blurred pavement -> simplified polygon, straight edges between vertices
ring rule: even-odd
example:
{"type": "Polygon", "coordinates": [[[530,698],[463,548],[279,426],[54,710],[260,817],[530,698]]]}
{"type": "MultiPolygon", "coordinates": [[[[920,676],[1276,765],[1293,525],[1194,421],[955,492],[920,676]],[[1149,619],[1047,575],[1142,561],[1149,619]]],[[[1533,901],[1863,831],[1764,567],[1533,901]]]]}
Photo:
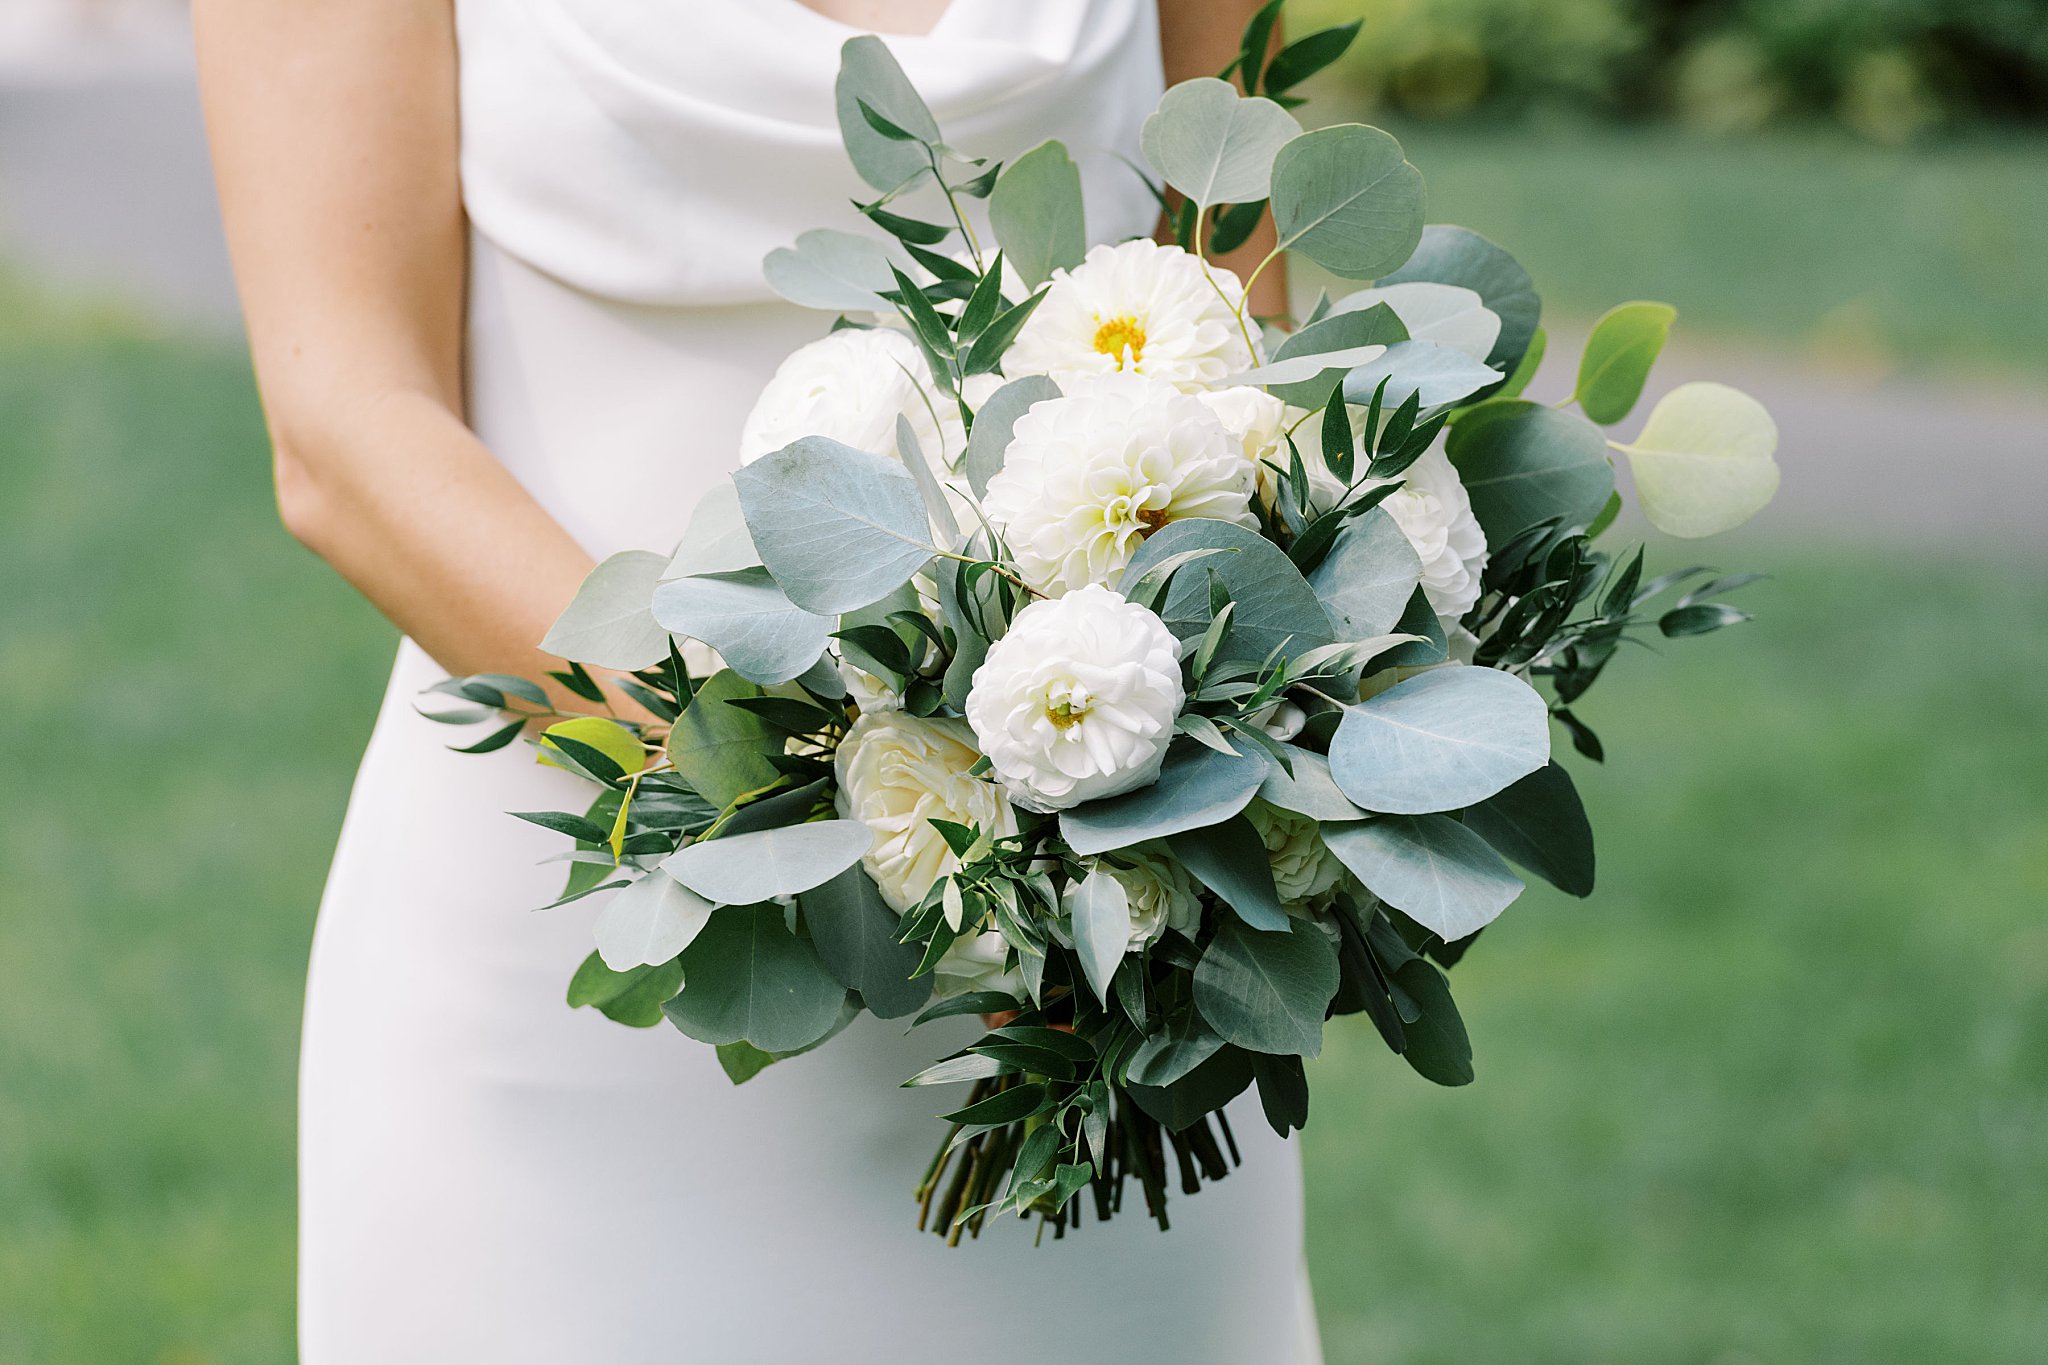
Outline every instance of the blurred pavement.
{"type": "MultiPolygon", "coordinates": [[[[114,51],[61,50],[0,62],[0,259],[50,289],[115,296],[173,326],[233,337],[238,326],[232,282],[221,238],[186,38],[168,30],[114,51]]],[[[2005,550],[2038,546],[2040,510],[2048,505],[2048,393],[2006,385],[1971,387],[1934,379],[1861,376],[1812,368],[1810,362],[1678,343],[1662,359],[1640,412],[1660,393],[1688,379],[1713,378],[1747,390],[1766,403],[1780,423],[1784,489],[1756,530],[2005,550]]],[[[1581,337],[1561,326],[1534,395],[1552,398],[1567,389],[1581,337]]]]}

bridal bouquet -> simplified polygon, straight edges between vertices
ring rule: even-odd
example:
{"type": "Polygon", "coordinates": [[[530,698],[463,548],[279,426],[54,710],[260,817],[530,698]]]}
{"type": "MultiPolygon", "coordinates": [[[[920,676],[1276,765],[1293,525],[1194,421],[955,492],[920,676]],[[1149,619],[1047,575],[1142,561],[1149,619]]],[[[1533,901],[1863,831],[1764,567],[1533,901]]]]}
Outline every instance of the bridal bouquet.
{"type": "Polygon", "coordinates": [[[985,1015],[981,1037],[905,1083],[968,1086],[917,1192],[923,1224],[955,1239],[1000,1213],[1035,1215],[1058,1232],[1114,1215],[1131,1180],[1162,1228],[1169,1191],[1226,1176],[1238,1153],[1223,1107],[1249,1088],[1281,1135],[1308,1119],[1305,1071],[1332,1016],[1359,1014],[1425,1079],[1456,1086],[1474,1073],[1445,972],[1523,887],[1511,863],[1581,897],[1594,886],[1593,838],[1551,735],[1598,761],[1600,741],[1573,710],[1625,642],[1700,634],[1746,618],[1716,599],[1745,581],[1695,569],[1644,580],[1642,555],[1597,548],[1619,507],[1613,453],[1626,457],[1647,520],[1673,536],[1698,537],[1742,523],[1775,491],[1774,426],[1754,400],[1712,383],[1676,388],[1627,442],[1604,431],[1628,417],[1674,316],[1662,304],[1623,304],[1592,329],[1570,401],[1553,406],[1520,398],[1543,350],[1537,291],[1510,255],[1472,231],[1424,224],[1423,179],[1391,135],[1356,123],[1303,132],[1287,91],[1344,49],[1356,25],[1269,50],[1275,4],[1254,21],[1230,72],[1171,88],[1141,138],[1172,237],[1090,246],[1077,168],[1057,142],[998,166],[953,148],[878,39],[848,42],[836,91],[846,151],[877,197],[857,206],[876,234],[813,230],[764,263],[774,289],[839,321],[780,367],[745,427],[738,473],[694,511],[674,553],[626,551],[599,565],[543,644],[571,663],[553,678],[602,714],[567,716],[534,681],[487,674],[439,684],[434,715],[456,722],[513,714],[472,752],[501,748],[538,728],[539,757],[595,785],[587,810],[519,813],[575,842],[562,901],[608,894],[567,998],[630,1025],[668,1023],[715,1048],[735,1082],[826,1041],[864,1010],[887,1019],[985,1015]],[[1365,286],[1318,302],[1295,324],[1249,316],[1244,283],[1210,259],[1250,239],[1269,213],[1282,251],[1365,286]]]}

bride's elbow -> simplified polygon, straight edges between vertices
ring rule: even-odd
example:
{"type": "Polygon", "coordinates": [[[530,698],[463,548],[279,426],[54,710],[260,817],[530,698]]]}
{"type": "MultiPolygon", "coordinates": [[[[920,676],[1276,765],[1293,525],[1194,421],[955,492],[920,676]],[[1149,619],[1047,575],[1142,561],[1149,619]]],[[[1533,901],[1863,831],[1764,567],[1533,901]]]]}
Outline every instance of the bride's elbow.
{"type": "Polygon", "coordinates": [[[302,545],[323,558],[327,558],[333,532],[331,504],[309,466],[284,439],[276,439],[273,444],[273,478],[278,515],[287,532],[302,545]]]}

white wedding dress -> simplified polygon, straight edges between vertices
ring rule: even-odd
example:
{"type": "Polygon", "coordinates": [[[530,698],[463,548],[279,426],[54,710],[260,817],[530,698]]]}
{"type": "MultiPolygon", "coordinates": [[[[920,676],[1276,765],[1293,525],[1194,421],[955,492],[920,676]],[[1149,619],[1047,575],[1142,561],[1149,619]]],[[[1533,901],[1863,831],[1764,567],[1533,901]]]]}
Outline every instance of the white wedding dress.
{"type": "MultiPolygon", "coordinates": [[[[534,914],[560,886],[559,839],[500,812],[580,807],[588,792],[520,746],[483,758],[449,753],[465,736],[417,717],[413,698],[443,674],[410,642],[404,644],[350,806],[312,949],[302,1053],[300,1335],[306,1365],[675,1365],[795,1365],[1043,1357],[1077,1364],[1294,1365],[1320,1358],[1302,1261],[1299,1155],[1272,1135],[1248,1096],[1231,1111],[1245,1164],[1218,1185],[1173,1201],[1165,1235],[1136,1211],[1034,1248],[1030,1225],[1006,1221],[956,1250],[915,1229],[911,1191],[959,1094],[897,1088],[901,1080],[973,1032],[965,1021],[917,1031],[866,1018],[824,1048],[733,1087],[707,1048],[666,1027],[634,1031],[563,1003],[566,980],[591,947],[592,900],[534,914]]],[[[672,545],[698,497],[733,468],[741,421],[777,362],[831,321],[772,299],[758,272],[762,254],[812,226],[859,227],[848,199],[866,193],[843,162],[831,99],[839,46],[853,32],[791,0],[459,0],[464,190],[474,228],[468,345],[471,421],[486,443],[593,554],[672,545]]],[[[1004,157],[1059,136],[1083,164],[1095,238],[1146,232],[1155,206],[1115,153],[1135,155],[1137,127],[1161,88],[1153,0],[957,0],[930,35],[887,40],[957,146],[1004,157]]]]}

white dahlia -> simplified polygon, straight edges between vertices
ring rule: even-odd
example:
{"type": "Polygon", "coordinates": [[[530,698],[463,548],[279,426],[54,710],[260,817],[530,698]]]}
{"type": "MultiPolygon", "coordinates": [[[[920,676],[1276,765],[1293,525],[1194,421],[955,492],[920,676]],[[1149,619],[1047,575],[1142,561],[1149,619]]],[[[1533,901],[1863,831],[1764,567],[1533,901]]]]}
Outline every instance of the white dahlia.
{"type": "Polygon", "coordinates": [[[1439,445],[1431,448],[1402,474],[1402,486],[1381,504],[1406,536],[1422,561],[1423,573],[1421,585],[1430,604],[1447,627],[1455,624],[1479,599],[1481,576],[1489,556],[1485,535],[1472,510],[1470,499],[1453,465],[1439,445]]]}
{"type": "Polygon", "coordinates": [[[1183,700],[1177,640],[1156,614],[1099,585],[1089,585],[1060,598],[1035,601],[1023,609],[974,674],[965,710],[975,735],[1013,803],[1043,813],[1128,791],[1156,780],[1183,700]]]}
{"type": "Polygon", "coordinates": [[[1136,239],[1092,248],[1079,266],[1054,272],[1046,295],[1005,355],[1003,365],[1007,375],[1046,374],[1062,385],[1082,375],[1127,371],[1152,376],[1189,391],[1211,386],[1258,363],[1235,312],[1244,291],[1233,273],[1210,265],[1177,247],[1136,239]]]}
{"type": "Polygon", "coordinates": [[[887,903],[900,914],[917,905],[939,878],[958,870],[959,861],[931,821],[935,818],[975,827],[998,839],[1016,833],[1016,815],[995,784],[966,774],[981,758],[965,726],[958,721],[921,719],[896,711],[874,711],[859,717],[839,745],[834,764],[838,787],[836,802],[840,816],[861,821],[874,834],[874,844],[861,861],[887,903]]]}
{"type": "Polygon", "coordinates": [[[1052,596],[1089,584],[1108,582],[1121,572],[1147,534],[1172,520],[1199,516],[1257,526],[1249,505],[1256,476],[1237,445],[1205,403],[1162,382],[1129,375],[1111,375],[1076,384],[1070,393],[1035,404],[1017,421],[1003,468],[990,480],[982,508],[1004,534],[1024,579],[1052,596]]]}
{"type": "MultiPolygon", "coordinates": [[[[917,344],[903,331],[884,328],[849,328],[835,331],[794,351],[777,369],[742,426],[740,461],[746,464],[806,436],[821,435],[861,450],[893,458],[897,455],[896,419],[907,417],[925,455],[953,467],[964,452],[965,434],[956,403],[939,389],[917,344]]],[[[984,399],[1002,381],[994,376],[978,376],[967,386],[970,404],[984,399]]]]}

